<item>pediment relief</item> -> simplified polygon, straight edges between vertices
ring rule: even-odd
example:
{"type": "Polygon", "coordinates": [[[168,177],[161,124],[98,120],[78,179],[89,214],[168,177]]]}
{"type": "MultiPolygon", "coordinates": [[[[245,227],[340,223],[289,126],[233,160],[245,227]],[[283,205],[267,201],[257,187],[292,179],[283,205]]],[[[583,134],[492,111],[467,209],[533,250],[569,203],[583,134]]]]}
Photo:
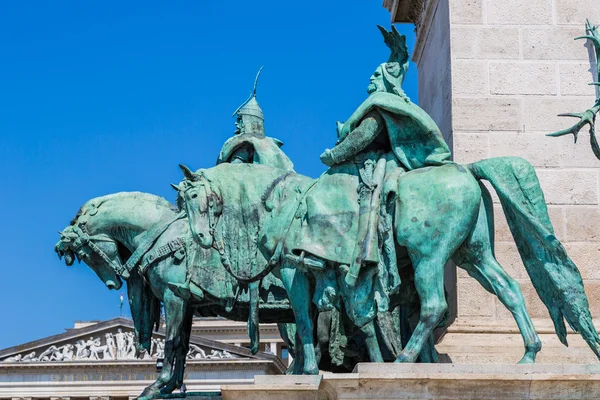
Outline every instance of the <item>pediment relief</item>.
{"type": "MultiPolygon", "coordinates": [[[[150,360],[164,357],[165,338],[162,330],[154,333],[150,352],[145,351],[136,358],[134,331],[131,321],[123,318],[115,319],[77,329],[70,329],[65,333],[53,336],[0,351],[0,363],[58,362],[139,360],[150,360]]],[[[213,360],[239,358],[246,358],[245,349],[193,336],[190,342],[190,349],[187,356],[188,360],[213,360]]]]}

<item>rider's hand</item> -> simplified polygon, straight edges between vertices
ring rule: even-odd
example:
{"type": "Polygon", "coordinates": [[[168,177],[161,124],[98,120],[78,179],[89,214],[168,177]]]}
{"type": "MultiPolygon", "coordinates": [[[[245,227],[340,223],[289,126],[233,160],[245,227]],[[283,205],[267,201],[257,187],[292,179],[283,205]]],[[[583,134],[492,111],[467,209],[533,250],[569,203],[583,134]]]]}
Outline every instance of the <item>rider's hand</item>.
{"type": "Polygon", "coordinates": [[[326,149],[320,156],[320,160],[326,165],[331,167],[332,166],[335,164],[332,153],[330,149],[326,149]]]}

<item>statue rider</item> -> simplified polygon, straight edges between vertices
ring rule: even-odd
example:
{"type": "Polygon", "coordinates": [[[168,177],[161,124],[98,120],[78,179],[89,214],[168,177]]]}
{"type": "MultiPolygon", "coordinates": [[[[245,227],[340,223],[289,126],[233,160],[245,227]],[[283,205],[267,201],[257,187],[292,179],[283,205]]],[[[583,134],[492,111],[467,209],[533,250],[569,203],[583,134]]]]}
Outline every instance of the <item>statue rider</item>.
{"type": "MultiPolygon", "coordinates": [[[[280,169],[286,174],[294,172],[292,162],[280,148],[284,144],[280,140],[265,136],[264,115],[256,99],[258,79],[262,70],[261,66],[256,76],[253,90],[248,98],[233,114],[236,118],[234,135],[225,142],[218,156],[217,164],[226,163],[236,164],[253,163],[280,169]]],[[[254,354],[257,350],[260,342],[259,333],[259,290],[261,283],[267,287],[272,283],[273,277],[267,276],[263,280],[248,283],[249,303],[248,333],[251,341],[251,350],[254,354]]],[[[227,280],[225,284],[229,293],[235,298],[230,284],[227,280]]]]}
{"type": "Polygon", "coordinates": [[[369,96],[350,117],[346,122],[337,124],[338,141],[333,149],[327,149],[320,157],[322,162],[332,168],[331,172],[335,171],[335,166],[351,163],[356,164],[359,174],[359,205],[358,236],[351,264],[345,278],[346,285],[354,286],[361,267],[367,263],[379,263],[378,222],[383,183],[390,174],[430,166],[436,166],[451,162],[451,153],[438,127],[425,111],[410,101],[401,87],[407,72],[409,57],[405,39],[393,26],[391,32],[378,25],[391,54],[388,61],[379,65],[371,77],[367,91],[369,96]]]}
{"type": "Polygon", "coordinates": [[[239,163],[254,163],[266,165],[284,170],[293,171],[293,164],[289,158],[282,152],[280,148],[283,144],[280,140],[266,136],[264,126],[264,115],[256,99],[256,92],[258,79],[262,70],[262,66],[257,74],[254,85],[254,89],[247,100],[233,113],[236,117],[234,136],[226,141],[221,150],[216,164],[227,162],[234,164],[239,163]]]}

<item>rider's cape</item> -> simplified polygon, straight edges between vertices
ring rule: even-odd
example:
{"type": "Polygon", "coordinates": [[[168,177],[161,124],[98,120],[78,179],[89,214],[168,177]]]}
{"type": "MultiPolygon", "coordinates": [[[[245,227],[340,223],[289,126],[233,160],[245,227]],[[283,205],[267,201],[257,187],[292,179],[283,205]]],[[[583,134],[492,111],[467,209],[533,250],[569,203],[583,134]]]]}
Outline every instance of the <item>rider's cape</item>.
{"type": "Polygon", "coordinates": [[[393,152],[406,169],[411,170],[427,166],[436,166],[451,162],[451,153],[437,125],[425,111],[413,103],[394,94],[383,92],[377,92],[368,97],[339,129],[339,142],[345,139],[348,134],[358,127],[368,113],[375,111],[379,111],[385,122],[387,132],[393,152]]]}
{"type": "Polygon", "coordinates": [[[217,165],[226,162],[230,162],[232,157],[236,150],[245,145],[252,147],[254,151],[254,156],[253,163],[265,165],[288,171],[293,171],[293,163],[280,148],[283,144],[280,140],[273,138],[260,135],[246,134],[240,134],[232,137],[226,141],[221,150],[217,161],[217,165]]]}
{"type": "MultiPolygon", "coordinates": [[[[301,225],[294,232],[294,244],[289,246],[296,252],[305,251],[321,258],[343,264],[350,264],[357,236],[357,225],[359,209],[357,188],[359,184],[359,176],[358,166],[350,161],[332,167],[311,190],[305,201],[305,215],[301,225]]],[[[437,166],[451,162],[451,153],[438,127],[428,114],[418,106],[394,94],[379,92],[368,97],[351,116],[339,131],[340,141],[344,140],[348,134],[358,127],[367,114],[376,110],[383,116],[393,153],[407,170],[411,170],[428,166],[437,166]]],[[[392,188],[396,184],[391,182],[392,188]]]]}

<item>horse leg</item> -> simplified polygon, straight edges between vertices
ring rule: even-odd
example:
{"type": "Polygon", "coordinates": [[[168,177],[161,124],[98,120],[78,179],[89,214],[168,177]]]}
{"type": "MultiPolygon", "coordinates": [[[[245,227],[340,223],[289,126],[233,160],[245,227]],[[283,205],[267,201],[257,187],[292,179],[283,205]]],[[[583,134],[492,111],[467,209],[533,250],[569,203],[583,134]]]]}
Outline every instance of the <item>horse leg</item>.
{"type": "Polygon", "coordinates": [[[312,294],[311,286],[308,277],[305,273],[290,265],[286,261],[280,270],[280,275],[283,284],[289,297],[291,306],[294,314],[297,329],[297,333],[300,338],[302,346],[302,353],[304,358],[303,369],[303,374],[318,374],[318,368],[315,355],[313,325],[311,316],[312,294]]]}
{"type": "Polygon", "coordinates": [[[292,375],[302,375],[304,367],[304,358],[302,342],[298,333],[295,333],[295,354],[292,363],[291,367],[292,375]]]}
{"type": "Polygon", "coordinates": [[[173,372],[173,365],[176,349],[175,342],[179,342],[177,337],[181,332],[186,306],[184,301],[173,293],[170,289],[166,289],[163,299],[165,314],[165,320],[166,328],[164,354],[163,368],[158,376],[156,381],[145,389],[140,397],[145,398],[150,398],[159,393],[164,394],[163,389],[171,379],[173,372]]]}
{"type": "Polygon", "coordinates": [[[489,292],[496,295],[502,303],[513,315],[524,341],[525,347],[525,353],[519,363],[535,363],[536,354],[541,350],[542,343],[536,332],[530,317],[526,309],[524,299],[519,284],[510,277],[502,268],[491,254],[477,263],[464,262],[459,266],[464,269],[484,287],[489,292]]]}
{"type": "Polygon", "coordinates": [[[371,362],[384,362],[383,358],[377,337],[375,327],[374,320],[373,320],[361,328],[362,333],[365,335],[365,342],[368,350],[369,358],[371,362]]]}
{"type": "Polygon", "coordinates": [[[406,346],[398,356],[395,362],[408,362],[412,363],[416,361],[424,346],[430,338],[433,331],[446,312],[448,307],[445,297],[443,276],[444,278],[444,266],[448,258],[444,255],[442,250],[438,249],[436,254],[413,261],[415,273],[414,279],[415,287],[420,299],[420,314],[419,321],[411,337],[406,346]]]}
{"type": "Polygon", "coordinates": [[[456,264],[465,270],[489,292],[496,295],[501,302],[513,315],[524,341],[525,353],[519,363],[535,363],[536,354],[541,350],[542,343],[536,332],[526,308],[524,300],[519,284],[509,276],[497,261],[493,253],[493,237],[494,233],[492,200],[486,189],[482,185],[482,198],[479,215],[473,230],[467,239],[461,246],[453,258],[456,264]]]}
{"type": "Polygon", "coordinates": [[[189,350],[189,343],[194,312],[194,308],[190,307],[185,313],[182,329],[179,335],[177,335],[175,342],[175,362],[171,379],[163,389],[163,391],[168,393],[176,388],[180,388],[182,386],[183,382],[186,358],[189,350]]]}

